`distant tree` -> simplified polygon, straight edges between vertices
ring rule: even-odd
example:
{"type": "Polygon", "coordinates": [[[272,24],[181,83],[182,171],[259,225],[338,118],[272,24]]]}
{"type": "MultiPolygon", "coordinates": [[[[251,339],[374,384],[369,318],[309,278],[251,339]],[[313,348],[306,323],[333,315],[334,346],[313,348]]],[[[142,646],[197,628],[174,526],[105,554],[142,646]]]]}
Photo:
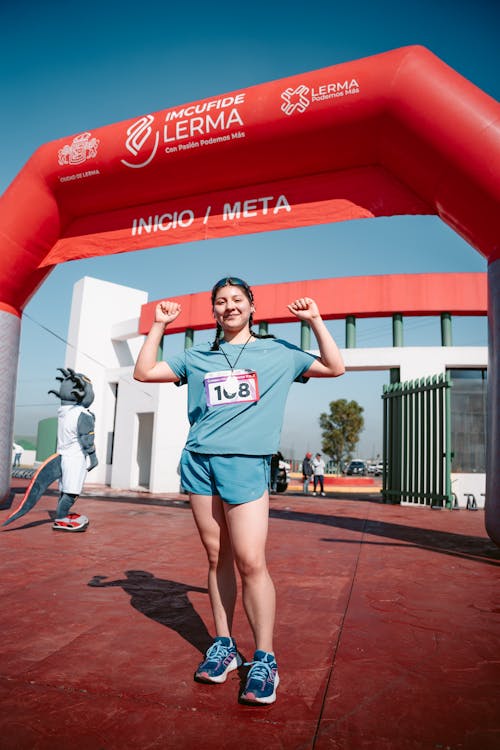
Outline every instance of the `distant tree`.
{"type": "Polygon", "coordinates": [[[350,460],[358,442],[360,434],[364,426],[364,419],[362,415],[364,409],[354,400],[348,401],[343,398],[329,403],[329,413],[321,413],[319,419],[320,426],[322,430],[322,449],[325,454],[331,457],[338,467],[344,461],[350,460]]]}
{"type": "Polygon", "coordinates": [[[23,449],[28,450],[36,450],[36,438],[20,437],[15,439],[15,442],[22,446],[23,449]]]}

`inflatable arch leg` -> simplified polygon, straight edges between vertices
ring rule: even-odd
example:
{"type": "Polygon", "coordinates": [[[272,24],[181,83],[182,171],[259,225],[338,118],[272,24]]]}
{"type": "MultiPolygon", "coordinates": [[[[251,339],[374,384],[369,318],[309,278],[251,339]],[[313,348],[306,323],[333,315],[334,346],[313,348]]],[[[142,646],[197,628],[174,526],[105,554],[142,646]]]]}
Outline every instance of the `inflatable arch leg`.
{"type": "Polygon", "coordinates": [[[485,518],[487,533],[494,542],[500,546],[500,259],[490,263],[488,270],[489,298],[488,308],[489,314],[489,353],[488,376],[488,426],[485,518]]]}
{"type": "Polygon", "coordinates": [[[21,322],[18,316],[0,309],[0,499],[5,498],[10,490],[10,476],[11,472],[13,429],[15,409],[15,399],[21,322]]]}

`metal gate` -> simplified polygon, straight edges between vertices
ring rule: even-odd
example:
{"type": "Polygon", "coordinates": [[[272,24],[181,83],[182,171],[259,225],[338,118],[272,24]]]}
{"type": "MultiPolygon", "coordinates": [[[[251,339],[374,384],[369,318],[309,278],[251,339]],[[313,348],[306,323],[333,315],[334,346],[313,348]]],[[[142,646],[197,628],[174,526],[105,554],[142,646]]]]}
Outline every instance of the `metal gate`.
{"type": "Polygon", "coordinates": [[[382,491],[384,502],[417,504],[451,508],[452,501],[450,474],[451,461],[450,396],[451,381],[447,373],[403,383],[384,384],[383,395],[383,487],[382,491]]]}

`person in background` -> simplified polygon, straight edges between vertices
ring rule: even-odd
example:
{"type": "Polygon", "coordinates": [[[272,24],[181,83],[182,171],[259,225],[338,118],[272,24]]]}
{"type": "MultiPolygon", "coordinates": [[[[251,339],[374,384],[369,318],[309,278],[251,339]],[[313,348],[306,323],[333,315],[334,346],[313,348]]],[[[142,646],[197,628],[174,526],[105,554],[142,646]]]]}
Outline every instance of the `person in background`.
{"type": "Polygon", "coordinates": [[[13,443],[12,451],[13,459],[12,466],[13,468],[17,467],[21,465],[21,460],[24,449],[20,444],[13,443]]]}
{"type": "Polygon", "coordinates": [[[309,484],[311,480],[313,473],[311,458],[313,453],[307,452],[303,460],[302,465],[303,487],[303,494],[306,495],[309,493],[309,484]]]}
{"type": "Polygon", "coordinates": [[[316,453],[315,457],[312,459],[313,477],[313,495],[316,496],[317,487],[320,486],[320,490],[321,496],[325,496],[324,485],[325,463],[320,453],[316,453]]]}
{"type": "MultiPolygon", "coordinates": [[[[252,631],[255,649],[240,700],[252,704],[270,704],[275,701],[279,678],[273,642],[276,604],[275,590],[266,562],[269,509],[270,458],[278,449],[287,394],[293,382],[304,382],[311,377],[337,377],[345,372],[342,357],[312,298],[303,297],[290,302],[286,307],[297,319],[309,323],[318,343],[319,356],[314,356],[283,340],[254,332],[252,328],[255,307],[253,291],[245,281],[236,277],[223,277],[212,287],[211,306],[217,326],[214,340],[194,346],[177,355],[167,355],[163,362],[156,359],[167,326],[181,314],[181,305],[174,300],[162,300],[156,305],[154,321],[139,353],[133,377],[141,382],[187,384],[190,429],[181,460],[181,484],[189,494],[191,510],[208,559],[208,586],[216,636],[194,674],[195,681],[218,684],[225,682],[229,672],[237,669],[241,660],[232,630],[237,593],[236,568],[239,572],[244,610],[252,631]]],[[[165,424],[164,429],[176,429],[165,424]]]]}

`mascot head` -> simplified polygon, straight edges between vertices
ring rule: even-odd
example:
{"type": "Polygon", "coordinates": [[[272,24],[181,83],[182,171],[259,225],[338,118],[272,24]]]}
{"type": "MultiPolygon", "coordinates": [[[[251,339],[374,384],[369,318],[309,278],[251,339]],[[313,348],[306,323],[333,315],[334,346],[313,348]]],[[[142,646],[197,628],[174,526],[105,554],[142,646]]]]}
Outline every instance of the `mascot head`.
{"type": "Polygon", "coordinates": [[[58,368],[62,375],[55,378],[60,382],[60,386],[59,391],[53,390],[47,391],[59,397],[62,405],[68,405],[75,404],[84,406],[86,408],[90,406],[94,399],[94,394],[91,382],[83,373],[76,373],[70,368],[58,368]]]}

